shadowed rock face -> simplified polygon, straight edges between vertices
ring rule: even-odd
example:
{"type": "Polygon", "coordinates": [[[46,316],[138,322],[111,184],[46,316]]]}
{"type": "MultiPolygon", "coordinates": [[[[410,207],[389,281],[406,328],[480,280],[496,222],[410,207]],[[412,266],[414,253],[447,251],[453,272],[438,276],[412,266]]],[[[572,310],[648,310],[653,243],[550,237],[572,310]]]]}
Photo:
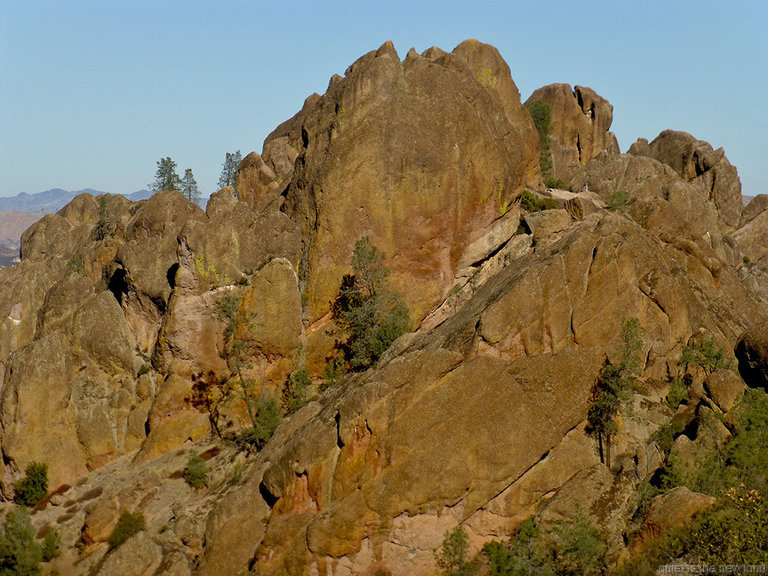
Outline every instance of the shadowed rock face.
{"type": "MultiPolygon", "coordinates": [[[[265,142],[264,163],[251,156],[241,167],[241,178],[263,181],[268,169],[273,170],[285,191],[284,211],[301,226],[303,247],[299,278],[308,299],[308,316],[312,321],[326,313],[343,274],[349,270],[349,260],[355,241],[367,233],[387,257],[394,285],[402,291],[415,316],[420,317],[446,295],[466,246],[477,240],[521,193],[524,185],[539,182],[537,136],[507,67],[494,47],[468,40],[449,53],[433,48],[420,55],[411,50],[402,62],[390,42],[361,58],[346,70],[345,78],[334,76],[325,95],[308,98],[302,111],[271,134],[265,142]],[[288,147],[296,154],[294,163],[280,161],[288,147]]],[[[258,202],[259,193],[247,191],[245,198],[252,206],[258,202]]]]}
{"type": "Polygon", "coordinates": [[[572,89],[569,84],[552,84],[538,89],[532,93],[526,102],[542,101],[550,106],[551,116],[551,129],[550,133],[552,162],[552,176],[569,184],[572,177],[571,167],[584,165],[604,151],[610,154],[619,154],[619,148],[615,135],[609,131],[613,117],[613,108],[610,103],[589,88],[576,86],[572,89]]]}

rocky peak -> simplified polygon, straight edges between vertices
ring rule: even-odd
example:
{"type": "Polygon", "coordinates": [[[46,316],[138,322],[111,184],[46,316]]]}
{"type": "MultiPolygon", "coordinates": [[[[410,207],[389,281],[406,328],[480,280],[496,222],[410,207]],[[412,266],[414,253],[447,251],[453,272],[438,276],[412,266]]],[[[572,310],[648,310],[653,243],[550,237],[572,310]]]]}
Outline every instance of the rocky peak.
{"type": "MultiPolygon", "coordinates": [[[[266,139],[261,154],[251,153],[240,164],[238,192],[226,187],[212,196],[205,212],[171,191],[137,203],[82,194],[57,214],[46,217],[25,233],[20,265],[0,272],[0,488],[8,500],[27,462],[46,460],[54,490],[32,517],[37,529],[60,528],[65,553],[55,563],[64,575],[158,573],[202,576],[251,570],[274,575],[385,573],[399,576],[435,573],[435,554],[446,532],[460,525],[468,532],[472,553],[490,539],[503,540],[531,514],[545,528],[584,509],[608,544],[610,562],[629,551],[623,538],[637,507],[635,491],[663,465],[653,432],[674,419],[684,424],[673,448],[685,459],[706,442],[722,442],[731,433],[721,424],[706,432],[704,418],[727,422],[744,389],[742,379],[728,370],[693,374],[686,404],[674,413],[665,400],[683,352],[703,334],[713,338],[727,361],[738,341],[755,383],[765,380],[765,333],[745,329],[766,324],[765,276],[747,275],[743,255],[766,256],[760,229],[768,212],[763,198],[745,211],[735,242],[727,233],[733,212],[729,165],[721,153],[687,135],[671,132],[620,155],[610,128],[612,106],[588,88],[552,84],[534,93],[552,108],[552,147],[557,177],[567,177],[573,191],[522,193],[541,184],[538,135],[504,61],[492,46],[468,39],[449,53],[435,47],[400,58],[391,42],[361,57],[266,139]],[[232,440],[248,419],[236,396],[215,416],[205,408],[205,384],[228,377],[225,324],[218,313],[225,297],[252,325],[240,347],[259,391],[276,391],[301,361],[317,377],[338,334],[328,311],[357,240],[365,234],[386,254],[392,280],[410,305],[418,329],[396,340],[369,371],[351,373],[321,390],[315,377],[313,401],[285,420],[261,451],[244,451],[232,440]],[[642,373],[625,414],[617,419],[612,461],[602,462],[585,422],[601,370],[618,355],[620,325],[631,316],[646,330],[639,352],[642,373]],[[123,508],[144,513],[148,530],[111,552],[106,541],[123,508]],[[211,485],[193,490],[182,478],[191,450],[200,450],[211,469],[211,485]]],[[[711,499],[681,490],[655,502],[638,542],[646,541],[678,511],[688,517],[711,499]]]]}
{"type": "Polygon", "coordinates": [[[569,84],[551,84],[535,90],[525,103],[541,101],[549,105],[551,114],[551,128],[550,135],[553,166],[551,176],[570,184],[572,177],[570,167],[584,165],[604,151],[610,154],[619,154],[619,148],[615,135],[609,131],[613,117],[613,106],[589,87],[574,86],[573,90],[569,84]]]}
{"type": "Polygon", "coordinates": [[[739,225],[739,219],[742,209],[741,185],[736,168],[732,166],[726,157],[722,148],[714,150],[709,143],[699,140],[686,132],[664,130],[650,144],[644,139],[640,139],[629,148],[630,154],[652,157],[670,167],[685,181],[693,184],[703,191],[716,207],[721,219],[731,231],[739,225]]]}
{"type": "MultiPolygon", "coordinates": [[[[355,241],[366,233],[387,254],[395,285],[401,290],[418,318],[445,298],[466,246],[478,238],[513,204],[525,185],[539,182],[537,141],[532,121],[522,105],[508,68],[494,48],[476,41],[466,41],[449,54],[432,48],[420,55],[412,52],[401,62],[391,42],[361,57],[346,70],[345,77],[333,77],[324,96],[308,98],[301,112],[270,135],[265,142],[263,166],[254,156],[240,170],[251,181],[266,175],[265,166],[278,166],[277,158],[296,158],[290,173],[285,162],[278,169],[285,198],[283,211],[302,227],[303,256],[299,268],[300,282],[308,297],[309,318],[315,320],[323,316],[345,270],[355,241]]],[[[245,197],[253,206],[258,195],[245,197]]],[[[262,187],[278,186],[277,178],[262,187]]]]}

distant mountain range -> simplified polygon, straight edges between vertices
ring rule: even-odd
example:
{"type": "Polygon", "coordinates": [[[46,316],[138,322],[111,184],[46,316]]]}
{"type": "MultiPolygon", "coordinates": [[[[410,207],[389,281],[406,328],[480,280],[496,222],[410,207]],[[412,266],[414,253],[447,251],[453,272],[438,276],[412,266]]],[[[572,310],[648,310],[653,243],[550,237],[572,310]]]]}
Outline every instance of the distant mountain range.
{"type": "MultiPolygon", "coordinates": [[[[59,210],[79,194],[84,193],[88,193],[95,196],[107,193],[106,192],[90,189],[85,189],[77,191],[69,191],[56,188],[39,193],[33,194],[21,193],[15,196],[9,197],[0,197],[0,212],[14,210],[33,212],[53,212],[59,210]]],[[[130,200],[137,201],[148,198],[154,193],[147,190],[141,190],[131,194],[123,195],[130,200]]]]}

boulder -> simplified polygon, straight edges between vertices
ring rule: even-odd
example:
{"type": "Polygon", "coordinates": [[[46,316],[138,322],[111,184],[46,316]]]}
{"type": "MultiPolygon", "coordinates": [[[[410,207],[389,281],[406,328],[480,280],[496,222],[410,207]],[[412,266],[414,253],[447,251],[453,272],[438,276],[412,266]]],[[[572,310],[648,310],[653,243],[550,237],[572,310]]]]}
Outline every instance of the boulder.
{"type": "MultiPolygon", "coordinates": [[[[685,181],[670,167],[648,156],[628,154],[616,155],[601,154],[585,166],[573,169],[572,188],[576,190],[596,192],[605,203],[614,197],[623,195],[626,200],[625,205],[617,204],[617,210],[622,211],[666,242],[682,246],[682,243],[697,244],[697,249],[704,252],[696,258],[705,262],[708,267],[720,266],[715,260],[719,259],[733,267],[741,264],[741,254],[734,242],[726,233],[730,229],[722,219],[714,202],[710,200],[709,195],[694,183],[685,181]]],[[[690,253],[692,248],[683,248],[690,253]]]]}
{"type": "Polygon", "coordinates": [[[732,235],[749,261],[757,262],[768,255],[768,210],[768,195],[761,195],[755,197],[747,206],[742,214],[739,227],[732,235]]]}
{"type": "Polygon", "coordinates": [[[115,575],[126,576],[153,576],[163,560],[162,548],[146,532],[142,531],[130,538],[123,544],[107,555],[96,575],[109,576],[115,575]]]}
{"type": "Polygon", "coordinates": [[[704,494],[693,492],[684,486],[678,486],[664,494],[656,497],[652,500],[649,511],[637,535],[632,544],[632,552],[637,553],[650,542],[658,538],[665,532],[672,529],[682,527],[690,521],[696,513],[711,507],[716,502],[716,498],[704,494]]]}
{"type": "Polygon", "coordinates": [[[709,375],[705,378],[704,385],[706,390],[712,399],[720,408],[724,412],[728,412],[734,405],[739,398],[743,395],[745,388],[744,382],[738,374],[730,370],[720,370],[709,375]]]}
{"type": "Polygon", "coordinates": [[[549,105],[551,116],[550,140],[551,144],[552,170],[551,176],[569,183],[571,178],[570,167],[585,164],[604,151],[612,155],[619,153],[619,147],[615,135],[609,131],[613,116],[613,108],[609,102],[587,87],[576,86],[572,89],[569,84],[552,84],[538,89],[531,94],[525,104],[541,101],[549,105]]]}
{"type": "Polygon", "coordinates": [[[702,191],[714,204],[722,221],[729,231],[735,229],[739,224],[742,207],[741,185],[736,168],[732,166],[726,157],[722,148],[714,150],[709,143],[699,140],[686,132],[664,130],[650,144],[644,139],[639,140],[628,149],[630,154],[651,157],[671,167],[684,181],[692,184],[702,191]]]}
{"type": "Polygon", "coordinates": [[[278,185],[277,176],[273,170],[267,165],[259,154],[255,152],[251,152],[244,158],[239,166],[238,171],[237,186],[238,198],[250,205],[254,206],[269,193],[277,189],[278,185]]]}

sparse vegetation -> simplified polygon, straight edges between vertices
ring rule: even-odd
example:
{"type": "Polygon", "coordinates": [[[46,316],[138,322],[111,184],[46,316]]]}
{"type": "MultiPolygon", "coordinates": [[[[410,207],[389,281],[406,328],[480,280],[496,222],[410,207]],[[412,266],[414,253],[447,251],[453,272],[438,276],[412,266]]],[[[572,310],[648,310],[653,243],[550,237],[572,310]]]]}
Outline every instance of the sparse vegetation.
{"type": "Polygon", "coordinates": [[[186,464],[183,474],[184,479],[188,485],[194,488],[201,488],[208,485],[208,476],[210,471],[206,462],[201,456],[196,453],[193,453],[186,464]]]}
{"type": "Polygon", "coordinates": [[[707,374],[720,370],[731,368],[731,362],[726,356],[722,348],[718,346],[715,340],[702,335],[695,339],[693,344],[685,345],[680,363],[687,370],[689,366],[701,366],[707,374]]]}
{"type": "Polygon", "coordinates": [[[48,562],[59,555],[60,551],[61,538],[59,532],[54,528],[47,532],[43,539],[42,550],[42,559],[44,562],[48,562]]]}
{"type": "Polygon", "coordinates": [[[557,208],[557,203],[553,200],[549,198],[542,198],[527,190],[525,190],[522,195],[520,204],[522,209],[528,212],[535,212],[557,208]]]}
{"type": "Polygon", "coordinates": [[[34,540],[34,529],[31,524],[29,514],[26,507],[22,506],[15,510],[11,511],[6,518],[0,538],[0,576],[34,576],[40,573],[39,564],[43,557],[41,546],[34,540]]]}
{"type": "Polygon", "coordinates": [[[618,189],[609,196],[607,202],[607,208],[612,211],[623,212],[626,210],[630,196],[628,192],[622,189],[618,189]]]}
{"type": "Polygon", "coordinates": [[[606,545],[598,531],[581,510],[577,510],[573,519],[568,522],[561,522],[550,532],[546,534],[542,533],[531,517],[525,520],[507,543],[491,542],[484,545],[483,552],[488,559],[491,576],[526,576],[533,574],[544,576],[575,575],[595,576],[603,573],[605,562],[606,545]]]}
{"type": "Polygon", "coordinates": [[[642,345],[644,330],[636,317],[623,320],[620,332],[621,347],[618,364],[614,364],[609,361],[604,366],[592,391],[592,403],[588,412],[586,432],[597,437],[601,461],[610,468],[610,441],[617,431],[616,420],[622,400],[626,399],[641,366],[641,360],[638,353],[642,345]]]}
{"type": "Polygon", "coordinates": [[[389,271],[383,264],[384,256],[366,235],[356,242],[352,259],[353,274],[344,276],[337,296],[332,305],[332,316],[337,325],[347,333],[346,341],[336,346],[342,358],[352,370],[364,370],[374,365],[380,357],[398,337],[411,329],[411,324],[408,310],[400,296],[388,290],[386,283],[389,271]]]}
{"type": "Polygon", "coordinates": [[[446,533],[440,549],[435,554],[436,560],[439,567],[443,569],[443,574],[459,576],[466,573],[467,560],[469,548],[468,538],[466,532],[462,526],[457,526],[454,530],[446,533]]]}
{"type": "Polygon", "coordinates": [[[123,511],[120,516],[108,539],[109,549],[115,549],[124,543],[130,538],[141,531],[146,530],[146,521],[144,515],[140,512],[136,512],[132,513],[127,511],[123,511]]]}
{"type": "Polygon", "coordinates": [[[26,476],[14,485],[15,491],[14,501],[18,504],[29,507],[33,507],[42,499],[46,496],[48,488],[47,464],[38,462],[31,462],[27,467],[25,472],[26,476]]]}
{"type": "Polygon", "coordinates": [[[526,102],[525,106],[532,118],[540,139],[540,165],[543,178],[546,179],[551,177],[552,165],[550,133],[551,129],[551,107],[545,102],[538,100],[526,102]]]}

